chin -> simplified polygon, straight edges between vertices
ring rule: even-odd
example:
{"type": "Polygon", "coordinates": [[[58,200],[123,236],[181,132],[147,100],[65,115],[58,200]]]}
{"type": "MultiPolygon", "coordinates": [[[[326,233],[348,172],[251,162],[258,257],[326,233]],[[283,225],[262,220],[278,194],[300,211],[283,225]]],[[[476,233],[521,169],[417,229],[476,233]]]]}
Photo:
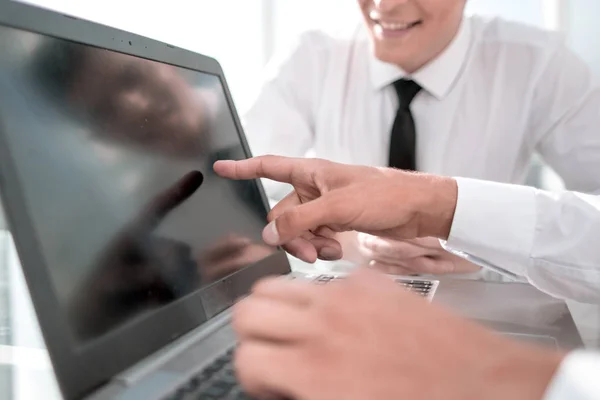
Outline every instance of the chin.
{"type": "Polygon", "coordinates": [[[399,55],[397,51],[395,52],[389,49],[375,49],[375,57],[379,60],[383,62],[392,64],[397,65],[403,65],[406,58],[399,55]]]}

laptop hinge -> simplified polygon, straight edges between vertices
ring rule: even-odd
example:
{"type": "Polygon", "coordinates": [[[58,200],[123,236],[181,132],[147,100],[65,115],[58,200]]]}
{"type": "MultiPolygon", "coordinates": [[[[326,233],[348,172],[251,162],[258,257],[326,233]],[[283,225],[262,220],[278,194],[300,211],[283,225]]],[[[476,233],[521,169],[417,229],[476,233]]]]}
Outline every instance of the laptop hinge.
{"type": "Polygon", "coordinates": [[[167,362],[187,350],[191,346],[201,341],[228,323],[231,317],[231,310],[227,310],[221,314],[211,319],[206,323],[174,341],[146,358],[137,363],[132,367],[115,376],[113,379],[127,386],[134,384],[157,370],[167,362]]]}

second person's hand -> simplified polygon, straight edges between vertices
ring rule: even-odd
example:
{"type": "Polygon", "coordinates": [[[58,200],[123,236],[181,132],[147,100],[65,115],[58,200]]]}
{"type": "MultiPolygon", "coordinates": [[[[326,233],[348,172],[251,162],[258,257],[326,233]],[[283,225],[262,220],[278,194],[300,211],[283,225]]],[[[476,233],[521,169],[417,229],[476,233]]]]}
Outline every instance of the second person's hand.
{"type": "Polygon", "coordinates": [[[385,273],[397,275],[430,274],[434,275],[468,273],[479,271],[480,267],[443,249],[438,239],[432,237],[398,240],[385,238],[357,232],[355,244],[360,255],[360,263],[385,273]]]}

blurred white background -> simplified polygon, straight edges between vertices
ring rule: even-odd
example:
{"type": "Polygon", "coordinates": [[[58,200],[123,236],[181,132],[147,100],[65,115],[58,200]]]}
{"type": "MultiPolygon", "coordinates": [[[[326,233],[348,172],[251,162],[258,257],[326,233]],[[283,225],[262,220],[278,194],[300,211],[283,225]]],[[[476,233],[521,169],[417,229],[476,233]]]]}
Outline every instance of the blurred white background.
{"type": "MultiPolygon", "coordinates": [[[[243,110],[250,102],[260,83],[258,77],[263,66],[277,49],[285,48],[302,32],[309,29],[318,29],[332,32],[352,28],[361,22],[356,0],[175,0],[150,2],[142,0],[26,0],[26,2],[136,33],[215,57],[222,63],[239,109],[243,110]]],[[[595,45],[600,29],[597,19],[600,14],[600,2],[596,0],[468,0],[466,13],[500,17],[521,22],[548,29],[559,29],[565,32],[568,42],[577,53],[587,61],[600,73],[600,46],[595,45]]]]}

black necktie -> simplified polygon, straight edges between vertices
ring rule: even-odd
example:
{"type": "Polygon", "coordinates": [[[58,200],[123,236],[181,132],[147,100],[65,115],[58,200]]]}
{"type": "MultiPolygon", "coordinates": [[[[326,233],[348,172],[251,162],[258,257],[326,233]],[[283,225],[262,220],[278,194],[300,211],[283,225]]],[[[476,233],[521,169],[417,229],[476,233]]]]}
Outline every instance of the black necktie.
{"type": "Polygon", "coordinates": [[[392,167],[407,170],[416,170],[416,134],[414,121],[410,109],[410,104],[421,88],[418,84],[411,80],[401,79],[393,83],[398,96],[399,102],[398,110],[392,128],[389,152],[389,166],[392,167]]]}

